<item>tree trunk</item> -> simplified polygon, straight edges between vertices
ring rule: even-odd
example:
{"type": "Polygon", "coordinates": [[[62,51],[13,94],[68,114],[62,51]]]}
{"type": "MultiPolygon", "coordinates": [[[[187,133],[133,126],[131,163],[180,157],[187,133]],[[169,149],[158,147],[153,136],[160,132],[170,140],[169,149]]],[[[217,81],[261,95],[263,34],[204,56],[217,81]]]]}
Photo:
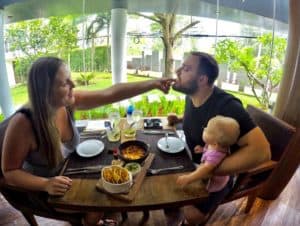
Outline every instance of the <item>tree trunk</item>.
{"type": "Polygon", "coordinates": [[[167,43],[166,47],[165,45],[165,70],[164,77],[173,77],[174,60],[173,57],[173,46],[170,45],[170,43],[167,43]]]}
{"type": "MultiPolygon", "coordinates": [[[[300,61],[296,60],[299,59],[299,52],[297,51],[300,45],[300,14],[297,13],[297,10],[300,10],[300,3],[296,0],[290,0],[289,19],[289,30],[287,46],[284,66],[283,68],[284,70],[276,103],[274,113],[274,115],[282,119],[288,117],[287,114],[292,115],[297,112],[298,113],[300,112],[299,109],[295,112],[291,110],[287,100],[294,97],[296,101],[296,99],[294,95],[298,93],[294,93],[288,92],[294,84],[295,87],[297,85],[293,80],[296,75],[296,63],[300,61]]],[[[296,107],[300,103],[295,102],[291,102],[292,106],[296,107]]],[[[298,117],[298,122],[293,126],[300,126],[300,117],[298,117]]],[[[299,70],[297,76],[300,77],[299,70]]],[[[292,110],[297,110],[296,108],[292,110]]]]}
{"type": "Polygon", "coordinates": [[[95,54],[95,39],[93,36],[92,38],[91,42],[92,40],[91,55],[91,71],[94,72],[95,71],[94,68],[95,54]]]}
{"type": "Polygon", "coordinates": [[[284,72],[276,104],[275,115],[283,120],[296,127],[298,132],[291,147],[283,155],[280,160],[278,167],[275,168],[259,196],[265,199],[276,199],[287,184],[299,166],[300,156],[300,137],[299,133],[300,121],[300,91],[299,93],[300,85],[300,42],[300,1],[296,0],[289,0],[289,35],[284,68],[284,72]]]}
{"type": "Polygon", "coordinates": [[[174,63],[173,55],[174,39],[174,29],[175,19],[176,15],[172,14],[168,14],[165,16],[165,20],[162,23],[162,28],[163,36],[162,38],[164,46],[165,60],[165,71],[163,75],[163,77],[172,77],[173,73],[174,63]]]}

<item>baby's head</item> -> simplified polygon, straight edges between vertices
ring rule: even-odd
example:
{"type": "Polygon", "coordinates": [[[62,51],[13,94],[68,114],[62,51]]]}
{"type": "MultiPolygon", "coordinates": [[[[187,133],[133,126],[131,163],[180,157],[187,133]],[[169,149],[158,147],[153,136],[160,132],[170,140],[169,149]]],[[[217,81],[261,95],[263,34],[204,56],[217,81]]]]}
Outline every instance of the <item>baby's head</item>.
{"type": "Polygon", "coordinates": [[[232,118],[218,115],[214,117],[209,120],[206,128],[204,129],[202,137],[203,137],[203,141],[207,144],[217,144],[222,147],[227,147],[235,143],[236,143],[240,133],[239,123],[234,119],[232,118]]]}

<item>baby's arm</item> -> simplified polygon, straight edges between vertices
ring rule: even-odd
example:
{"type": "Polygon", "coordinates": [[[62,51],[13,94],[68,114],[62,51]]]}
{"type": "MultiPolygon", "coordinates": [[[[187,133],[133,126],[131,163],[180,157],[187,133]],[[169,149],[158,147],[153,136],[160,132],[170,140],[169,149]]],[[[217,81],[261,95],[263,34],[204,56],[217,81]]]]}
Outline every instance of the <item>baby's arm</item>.
{"type": "Polygon", "coordinates": [[[216,167],[216,165],[208,162],[204,162],[206,163],[201,163],[197,168],[196,170],[191,173],[185,175],[179,176],[176,182],[178,185],[183,186],[184,186],[195,181],[209,177],[212,173],[213,171],[216,167]]]}

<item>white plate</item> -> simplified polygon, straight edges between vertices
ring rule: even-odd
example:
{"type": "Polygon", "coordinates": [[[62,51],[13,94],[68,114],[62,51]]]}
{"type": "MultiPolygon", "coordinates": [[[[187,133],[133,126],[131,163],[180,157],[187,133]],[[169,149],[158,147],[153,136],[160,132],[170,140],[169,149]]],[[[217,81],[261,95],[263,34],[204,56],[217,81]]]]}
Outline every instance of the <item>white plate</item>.
{"type": "Polygon", "coordinates": [[[77,154],[82,157],[92,157],[97,155],[101,153],[104,149],[104,144],[102,141],[94,139],[89,139],[91,140],[87,140],[79,144],[76,150],[77,154]]]}
{"type": "Polygon", "coordinates": [[[178,153],[184,150],[185,146],[182,140],[176,137],[168,137],[168,143],[169,147],[167,147],[166,142],[166,138],[164,137],[159,140],[158,141],[157,145],[159,149],[165,152],[173,154],[178,153]]]}

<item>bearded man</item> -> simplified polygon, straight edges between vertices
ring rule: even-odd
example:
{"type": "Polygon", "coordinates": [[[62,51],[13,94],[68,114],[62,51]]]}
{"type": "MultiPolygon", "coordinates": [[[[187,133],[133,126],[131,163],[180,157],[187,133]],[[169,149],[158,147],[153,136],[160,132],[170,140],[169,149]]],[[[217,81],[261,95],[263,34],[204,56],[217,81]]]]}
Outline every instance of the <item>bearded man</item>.
{"type": "Polygon", "coordinates": [[[214,172],[215,175],[232,175],[228,183],[221,191],[210,193],[208,200],[197,205],[185,206],[183,209],[185,219],[184,224],[190,225],[199,224],[205,221],[207,215],[211,211],[222,201],[232,188],[234,179],[233,175],[243,172],[255,167],[271,158],[269,143],[261,129],[256,126],[243,106],[240,100],[213,85],[218,76],[219,68],[215,59],[207,53],[199,52],[192,52],[185,60],[181,67],[176,70],[177,80],[173,85],[173,89],[186,94],[186,99],[184,115],[182,118],[172,115],[168,117],[169,124],[175,124],[182,121],[187,144],[192,152],[193,161],[199,164],[202,154],[202,150],[198,148],[194,149],[197,145],[204,146],[204,142],[202,139],[202,133],[210,118],[220,115],[233,118],[239,123],[240,129],[240,135],[237,143],[230,148],[231,154],[227,156],[214,172]]]}

